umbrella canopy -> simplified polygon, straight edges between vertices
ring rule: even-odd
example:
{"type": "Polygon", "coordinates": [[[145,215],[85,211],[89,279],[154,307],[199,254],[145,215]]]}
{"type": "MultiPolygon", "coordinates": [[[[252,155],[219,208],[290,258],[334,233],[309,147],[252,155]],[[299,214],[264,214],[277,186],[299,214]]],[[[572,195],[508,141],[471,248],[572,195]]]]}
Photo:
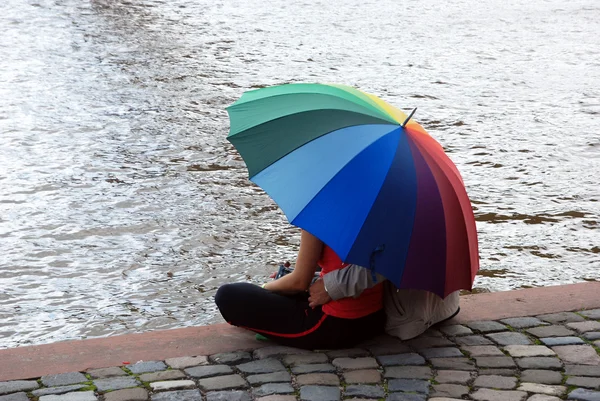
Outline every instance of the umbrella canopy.
{"type": "Polygon", "coordinates": [[[288,84],[249,91],[227,109],[231,124],[228,139],[236,148],[246,163],[251,180],[265,190],[283,210],[290,223],[308,231],[332,248],[343,261],[372,269],[386,277],[398,287],[431,291],[443,297],[459,289],[470,289],[479,266],[477,235],[472,208],[459,172],[438,143],[418,123],[408,119],[405,113],[374,96],[347,86],[315,84],[288,84]]]}

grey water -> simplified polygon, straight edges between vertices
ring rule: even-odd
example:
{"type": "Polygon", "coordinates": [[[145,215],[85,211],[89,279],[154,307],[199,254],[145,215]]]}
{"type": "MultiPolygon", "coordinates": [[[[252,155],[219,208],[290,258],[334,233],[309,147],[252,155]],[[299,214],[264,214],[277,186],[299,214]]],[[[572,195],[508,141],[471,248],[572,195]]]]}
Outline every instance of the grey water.
{"type": "Polygon", "coordinates": [[[344,83],[377,95],[406,111],[418,107],[416,118],[444,147],[460,170],[474,207],[479,235],[482,269],[475,282],[475,291],[494,291],[600,280],[600,3],[596,0],[460,0],[449,2],[422,0],[259,1],[255,0],[3,0],[0,4],[0,348],[221,322],[212,298],[220,283],[236,281],[263,282],[281,261],[294,260],[299,240],[298,230],[288,224],[276,205],[249,181],[242,161],[226,139],[229,124],[225,108],[249,89],[290,82],[344,83]]]}

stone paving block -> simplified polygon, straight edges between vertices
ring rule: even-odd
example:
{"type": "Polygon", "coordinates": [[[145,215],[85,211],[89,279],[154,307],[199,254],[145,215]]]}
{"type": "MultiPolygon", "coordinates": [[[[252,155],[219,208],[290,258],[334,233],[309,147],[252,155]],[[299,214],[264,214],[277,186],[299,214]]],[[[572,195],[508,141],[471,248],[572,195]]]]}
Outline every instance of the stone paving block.
{"type": "Polygon", "coordinates": [[[459,348],[451,347],[442,347],[438,348],[434,348],[424,349],[419,351],[421,355],[428,359],[435,358],[463,357],[465,356],[462,353],[459,348]]]}
{"type": "Polygon", "coordinates": [[[515,361],[517,365],[522,369],[559,369],[563,366],[561,362],[558,358],[546,357],[527,357],[523,358],[516,358],[515,361]]]}
{"type": "Polygon", "coordinates": [[[551,325],[549,326],[543,326],[527,329],[526,331],[531,334],[535,336],[540,338],[551,337],[560,337],[571,336],[575,334],[575,332],[561,325],[551,325]]]}
{"type": "Polygon", "coordinates": [[[233,374],[235,375],[221,376],[201,379],[197,382],[199,386],[202,390],[207,391],[224,390],[229,389],[246,388],[249,386],[244,379],[238,374],[233,374]]]}
{"type": "Polygon", "coordinates": [[[596,340],[598,341],[594,341],[594,345],[597,347],[600,347],[600,340],[596,340]]]}
{"type": "Polygon", "coordinates": [[[199,390],[195,389],[193,390],[183,390],[164,392],[151,395],[151,401],[202,401],[202,396],[199,390]]]}
{"type": "Polygon", "coordinates": [[[316,353],[307,354],[287,355],[283,357],[282,361],[283,361],[284,365],[289,366],[293,366],[305,364],[323,363],[327,363],[329,360],[326,354],[320,353],[314,352],[316,353]]]}
{"type": "MultiPolygon", "coordinates": [[[[374,356],[383,355],[388,355],[405,353],[412,352],[411,348],[406,344],[397,338],[386,335],[384,336],[378,336],[366,343],[363,348],[365,348],[371,352],[374,356]]],[[[331,357],[333,356],[330,354],[328,355],[331,357]]]]}
{"type": "Polygon", "coordinates": [[[543,394],[535,394],[533,395],[526,400],[529,401],[560,401],[561,399],[557,397],[547,395],[543,394]]]}
{"type": "Polygon", "coordinates": [[[393,379],[388,381],[388,391],[393,392],[399,392],[397,391],[406,392],[415,392],[424,394],[428,394],[429,390],[430,382],[427,380],[403,379],[393,379]]]}
{"type": "Polygon", "coordinates": [[[270,373],[278,371],[282,371],[286,370],[282,363],[278,360],[274,359],[263,359],[255,361],[249,362],[242,364],[236,366],[242,372],[248,374],[270,373]]]}
{"type": "Polygon", "coordinates": [[[97,387],[98,391],[103,392],[122,389],[140,386],[141,384],[135,377],[129,376],[125,377],[116,377],[101,379],[97,379],[93,380],[93,384],[97,387]]]}
{"type": "Polygon", "coordinates": [[[582,336],[588,340],[592,341],[596,340],[600,340],[600,331],[595,331],[591,332],[587,332],[582,336]]]}
{"type": "Polygon", "coordinates": [[[461,347],[462,350],[468,352],[471,357],[486,356],[503,356],[504,354],[497,346],[493,345],[489,345],[487,346],[465,346],[461,347]]]}
{"type": "Polygon", "coordinates": [[[150,382],[170,380],[175,380],[185,378],[186,376],[184,373],[178,370],[166,370],[168,371],[163,371],[143,374],[139,376],[139,379],[144,382],[150,382]]]}
{"type": "Polygon", "coordinates": [[[520,386],[519,386],[517,390],[522,391],[533,393],[544,394],[554,396],[560,396],[566,392],[566,387],[558,385],[551,385],[535,383],[528,383],[522,382],[520,386]]]}
{"type": "MultiPolygon", "coordinates": [[[[236,390],[234,391],[220,391],[208,392],[206,395],[206,401],[251,401],[252,397],[249,393],[245,391],[236,390]]],[[[266,398],[261,398],[261,400],[266,399],[266,398]]],[[[276,401],[274,398],[272,401],[276,401]]]]}
{"type": "Polygon", "coordinates": [[[559,384],[562,382],[563,378],[561,373],[557,371],[547,370],[532,369],[528,369],[521,372],[521,376],[520,378],[522,382],[538,383],[547,384],[559,384]]]}
{"type": "Polygon", "coordinates": [[[207,365],[205,366],[199,366],[188,368],[184,370],[186,374],[195,378],[202,378],[229,374],[233,373],[231,366],[227,365],[207,365]]]}
{"type": "Polygon", "coordinates": [[[381,382],[381,374],[378,370],[374,369],[368,369],[366,370],[357,370],[345,372],[343,373],[344,381],[349,384],[373,384],[381,382]]]}
{"type": "Polygon", "coordinates": [[[430,379],[432,376],[432,371],[430,367],[426,366],[395,366],[391,367],[386,367],[384,371],[384,378],[396,378],[419,379],[430,379]]]}
{"type": "Polygon", "coordinates": [[[510,318],[499,320],[503,323],[516,329],[520,329],[534,327],[544,325],[548,325],[548,323],[534,317],[520,317],[518,318],[510,318]]]}
{"type": "Polygon", "coordinates": [[[292,386],[288,383],[269,383],[261,385],[260,387],[253,389],[253,394],[258,397],[276,394],[291,394],[295,391],[292,386]]]}
{"type": "Polygon", "coordinates": [[[513,357],[524,357],[547,356],[556,356],[555,352],[549,348],[545,346],[537,345],[510,345],[503,348],[513,357]]]}
{"type": "Polygon", "coordinates": [[[437,397],[460,398],[469,393],[469,389],[466,385],[450,384],[437,384],[433,386],[433,396],[437,397]]]}
{"type": "Polygon", "coordinates": [[[496,356],[492,357],[475,357],[477,367],[490,368],[511,368],[516,366],[512,358],[508,356],[496,356]]]}
{"type": "Polygon", "coordinates": [[[67,385],[75,384],[79,384],[88,381],[88,380],[82,373],[78,372],[72,372],[68,373],[59,374],[43,376],[42,375],[41,380],[44,385],[48,387],[67,385]]]}
{"type": "Polygon", "coordinates": [[[17,380],[15,381],[0,382],[0,395],[22,391],[27,391],[37,389],[39,385],[37,381],[31,380],[17,380]]]}
{"type": "Polygon", "coordinates": [[[480,401],[523,401],[527,397],[527,393],[522,391],[517,391],[495,390],[482,388],[475,391],[475,392],[470,395],[473,400],[480,401]]]}
{"type": "Polygon", "coordinates": [[[343,357],[349,357],[351,358],[369,356],[370,354],[366,349],[358,348],[353,348],[349,349],[334,350],[326,351],[325,353],[329,358],[333,359],[343,357]]]}
{"type": "MultiPolygon", "coordinates": [[[[455,346],[455,344],[449,340],[443,337],[427,337],[422,335],[406,342],[408,345],[418,351],[422,349],[438,347],[446,347],[455,346]]],[[[458,338],[463,338],[462,336],[458,338]]]]}
{"type": "Polygon", "coordinates": [[[384,388],[380,386],[358,385],[350,385],[346,386],[345,393],[345,397],[356,397],[373,398],[377,399],[385,397],[385,392],[384,388]]]}
{"type": "Polygon", "coordinates": [[[252,385],[256,385],[268,383],[280,383],[291,382],[291,375],[286,371],[282,371],[278,372],[270,373],[266,374],[250,375],[245,379],[252,385]]]}
{"type": "Polygon", "coordinates": [[[590,366],[571,364],[567,364],[565,367],[565,374],[568,376],[583,376],[600,377],[600,366],[590,366]]]}
{"type": "Polygon", "coordinates": [[[165,363],[169,366],[174,369],[184,369],[190,367],[204,365],[208,364],[208,358],[205,356],[190,356],[186,357],[170,358],[165,360],[165,363]]]}
{"type": "Polygon", "coordinates": [[[467,346],[476,346],[489,345],[493,345],[493,342],[491,341],[487,338],[481,335],[471,335],[469,336],[464,336],[455,338],[455,342],[460,345],[467,346]]]}
{"type": "Polygon", "coordinates": [[[529,345],[533,342],[525,335],[521,333],[513,332],[502,332],[498,333],[494,333],[485,335],[492,340],[497,344],[501,346],[516,345],[529,345]]]}
{"type": "Polygon", "coordinates": [[[449,336],[457,336],[468,335],[473,333],[471,329],[465,326],[461,325],[450,325],[448,326],[444,326],[440,327],[440,331],[449,336]]]}
{"type": "Polygon", "coordinates": [[[341,396],[339,388],[335,387],[325,386],[316,386],[309,385],[300,387],[300,401],[339,401],[341,396]]]}
{"type": "Polygon", "coordinates": [[[129,389],[124,389],[111,392],[104,394],[104,401],[144,401],[148,400],[148,391],[143,388],[133,388],[129,389]]]}
{"type": "Polygon", "coordinates": [[[506,326],[495,321],[478,321],[476,322],[472,322],[465,324],[470,328],[474,330],[479,332],[484,333],[498,332],[507,330],[506,326]]]}
{"type": "MultiPolygon", "coordinates": [[[[263,397],[257,399],[257,401],[296,401],[296,396],[294,395],[272,395],[263,397]]],[[[223,401],[229,401],[229,399],[223,399],[223,401]]],[[[208,399],[207,399],[207,401],[212,401],[208,399]]],[[[247,400],[242,400],[245,401],[247,400]]]]}
{"type": "Polygon", "coordinates": [[[433,367],[437,369],[460,370],[476,370],[473,362],[466,358],[431,358],[430,361],[433,367]]]}
{"type": "Polygon", "coordinates": [[[250,352],[242,351],[237,351],[233,352],[220,353],[211,355],[208,359],[213,362],[218,364],[231,365],[235,365],[244,363],[252,361],[252,356],[250,352]]]}
{"type": "Polygon", "coordinates": [[[79,384],[75,385],[62,386],[45,388],[32,391],[32,394],[37,397],[44,396],[42,395],[62,394],[76,391],[88,386],[85,384],[79,384]]]}
{"type": "Polygon", "coordinates": [[[600,309],[594,309],[592,310],[588,310],[580,311],[579,314],[591,319],[600,320],[600,309]]]}
{"type": "Polygon", "coordinates": [[[126,376],[128,374],[119,367],[110,367],[106,368],[96,369],[91,369],[86,372],[94,379],[103,378],[122,376],[126,376]]]}
{"type": "Polygon", "coordinates": [[[274,345],[276,346],[270,346],[254,350],[253,355],[254,359],[264,359],[274,357],[278,357],[286,355],[299,354],[307,354],[312,353],[312,351],[296,348],[284,346],[274,345]]]}
{"type": "Polygon", "coordinates": [[[478,376],[490,375],[495,375],[509,377],[516,377],[519,373],[520,372],[516,369],[512,369],[488,368],[480,368],[477,372],[478,376]]]}
{"type": "Polygon", "coordinates": [[[566,364],[593,365],[600,365],[600,357],[592,346],[588,345],[569,345],[565,346],[557,346],[552,348],[563,362],[566,364]]]}
{"type": "Polygon", "coordinates": [[[576,389],[569,393],[568,398],[568,399],[572,400],[589,401],[600,401],[600,393],[599,391],[595,391],[584,389],[576,389]]]}
{"type": "Polygon", "coordinates": [[[0,395],[0,401],[29,401],[29,398],[28,398],[26,393],[22,392],[18,392],[20,393],[14,393],[6,395],[0,395]]]}
{"type": "Polygon", "coordinates": [[[536,317],[541,320],[548,322],[552,324],[559,324],[571,322],[578,322],[586,320],[577,314],[572,312],[560,312],[558,313],[547,314],[536,316],[536,317]]]}
{"type": "Polygon", "coordinates": [[[443,370],[442,370],[438,370],[435,380],[439,383],[446,384],[466,384],[470,381],[472,377],[472,373],[468,371],[443,370]]]}
{"type": "Polygon", "coordinates": [[[150,383],[150,386],[153,391],[162,391],[179,390],[195,388],[195,382],[191,380],[172,380],[168,381],[161,381],[150,383]]]}
{"type": "Polygon", "coordinates": [[[149,373],[153,372],[166,370],[167,366],[164,362],[160,361],[148,361],[144,362],[140,362],[126,366],[132,373],[136,374],[149,373]]]}
{"type": "Polygon", "coordinates": [[[462,399],[458,398],[457,398],[439,397],[435,396],[431,398],[429,398],[429,401],[462,401],[462,399]]]}
{"type": "Polygon", "coordinates": [[[396,392],[397,393],[392,393],[384,400],[389,401],[425,401],[426,399],[426,395],[422,394],[414,394],[410,393],[396,392]]]}
{"type": "Polygon", "coordinates": [[[414,353],[406,353],[402,354],[390,355],[386,355],[376,356],[378,362],[383,366],[396,366],[419,365],[425,365],[426,361],[421,355],[414,353]]]}
{"type": "Polygon", "coordinates": [[[541,341],[546,345],[551,347],[555,346],[564,345],[571,345],[586,344],[581,338],[572,336],[568,336],[566,337],[554,337],[540,338],[540,342],[541,341]]]}
{"type": "Polygon", "coordinates": [[[600,330],[600,322],[596,321],[585,321],[583,322],[579,322],[567,323],[566,325],[568,328],[573,329],[580,333],[583,333],[591,331],[595,331],[600,330]]]}
{"type": "Polygon", "coordinates": [[[48,395],[40,397],[38,401],[97,401],[98,399],[96,395],[95,395],[93,391],[87,391],[83,392],[74,392],[65,394],[57,395],[48,395]]]}
{"type": "Polygon", "coordinates": [[[478,376],[474,382],[473,386],[477,388],[483,387],[488,388],[492,388],[504,390],[511,390],[515,388],[517,383],[517,377],[509,377],[494,375],[478,376]]]}
{"type": "Polygon", "coordinates": [[[590,377],[572,376],[567,379],[566,384],[570,386],[582,387],[600,390],[600,378],[590,377]]]}
{"type": "Polygon", "coordinates": [[[325,364],[315,364],[299,365],[291,368],[292,373],[298,375],[298,374],[315,373],[329,373],[337,371],[332,364],[327,363],[325,364]]]}
{"type": "Polygon", "coordinates": [[[332,361],[332,364],[338,368],[345,371],[350,370],[365,369],[378,368],[379,366],[375,358],[371,357],[363,357],[359,358],[337,358],[332,361]]]}
{"type": "MultiPolygon", "coordinates": [[[[296,382],[299,386],[310,385],[339,386],[340,382],[339,378],[336,374],[330,373],[312,373],[310,374],[304,374],[296,376],[296,382]]],[[[351,371],[346,374],[354,374],[361,371],[351,371]]]]}

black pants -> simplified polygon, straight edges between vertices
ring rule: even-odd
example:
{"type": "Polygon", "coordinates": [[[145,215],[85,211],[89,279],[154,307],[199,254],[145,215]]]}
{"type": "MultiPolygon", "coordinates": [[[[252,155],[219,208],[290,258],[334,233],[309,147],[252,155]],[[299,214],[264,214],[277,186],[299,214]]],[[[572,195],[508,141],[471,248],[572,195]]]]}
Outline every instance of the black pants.
{"type": "Polygon", "coordinates": [[[324,314],[321,307],[309,308],[308,293],[304,293],[292,296],[281,295],[264,289],[256,285],[248,283],[234,283],[224,285],[216,292],[215,301],[224,319],[229,323],[259,333],[272,340],[283,345],[307,349],[330,349],[349,348],[384,331],[385,319],[385,312],[381,310],[361,318],[353,319],[338,318],[324,314]]]}

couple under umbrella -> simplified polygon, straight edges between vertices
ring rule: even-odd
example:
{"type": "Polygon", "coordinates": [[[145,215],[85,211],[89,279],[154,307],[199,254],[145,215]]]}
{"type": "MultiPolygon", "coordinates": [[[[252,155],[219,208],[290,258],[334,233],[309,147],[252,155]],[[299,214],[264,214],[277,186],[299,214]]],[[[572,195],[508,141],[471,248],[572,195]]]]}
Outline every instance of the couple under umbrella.
{"type": "Polygon", "coordinates": [[[458,314],[458,289],[471,289],[479,264],[477,236],[473,212],[460,174],[441,146],[410,116],[374,96],[348,86],[315,84],[287,84],[247,92],[228,109],[231,124],[228,138],[245,161],[251,180],[262,188],[282,209],[289,222],[302,229],[299,252],[292,272],[262,286],[246,283],[228,283],[218,290],[215,300],[225,320],[234,325],[249,329],[280,344],[309,349],[348,348],[385,331],[404,339],[416,336],[433,324],[458,314]],[[315,273],[319,268],[319,277],[315,282],[315,273]]]}

